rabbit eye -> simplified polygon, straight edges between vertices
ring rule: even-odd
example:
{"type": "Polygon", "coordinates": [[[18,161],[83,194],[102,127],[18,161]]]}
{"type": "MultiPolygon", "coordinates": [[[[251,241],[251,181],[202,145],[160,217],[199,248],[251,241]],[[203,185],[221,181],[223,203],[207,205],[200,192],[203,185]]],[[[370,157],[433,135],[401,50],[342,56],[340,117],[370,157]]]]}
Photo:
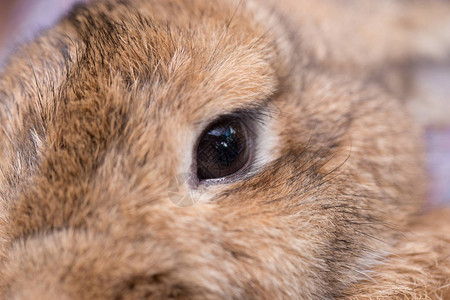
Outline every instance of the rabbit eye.
{"type": "Polygon", "coordinates": [[[233,174],[244,168],[249,160],[249,137],[247,129],[241,121],[231,118],[224,118],[210,125],[204,132],[199,141],[197,149],[197,176],[200,181],[205,180],[225,177],[233,174]]]}

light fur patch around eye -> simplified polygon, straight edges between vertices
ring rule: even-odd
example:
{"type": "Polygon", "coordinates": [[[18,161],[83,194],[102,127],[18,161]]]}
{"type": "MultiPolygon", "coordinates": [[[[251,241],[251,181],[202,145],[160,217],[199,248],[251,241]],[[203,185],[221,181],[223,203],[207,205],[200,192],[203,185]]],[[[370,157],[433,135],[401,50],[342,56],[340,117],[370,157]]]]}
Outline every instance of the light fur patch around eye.
{"type": "Polygon", "coordinates": [[[273,113],[270,115],[264,116],[264,122],[259,122],[256,126],[255,153],[255,158],[253,161],[253,165],[254,172],[259,170],[268,164],[279,156],[279,136],[276,127],[277,119],[273,113]]]}

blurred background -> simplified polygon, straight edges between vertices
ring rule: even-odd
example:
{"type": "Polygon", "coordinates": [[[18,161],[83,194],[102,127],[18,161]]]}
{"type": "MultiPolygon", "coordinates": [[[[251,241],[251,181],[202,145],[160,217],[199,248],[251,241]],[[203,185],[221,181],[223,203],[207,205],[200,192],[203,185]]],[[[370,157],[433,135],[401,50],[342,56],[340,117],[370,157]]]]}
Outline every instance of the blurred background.
{"type": "Polygon", "coordinates": [[[16,45],[32,38],[40,30],[53,24],[77,2],[84,2],[87,0],[0,0],[0,65],[16,45]]]}
{"type": "MultiPolygon", "coordinates": [[[[409,99],[411,108],[416,117],[418,122],[424,125],[427,151],[427,162],[430,186],[428,192],[429,206],[434,207],[442,205],[450,205],[450,64],[443,66],[426,66],[413,77],[415,89],[414,93],[416,97],[409,99]]],[[[77,2],[85,2],[90,0],[0,0],[0,67],[10,53],[14,52],[18,45],[31,39],[40,31],[56,22],[77,2]]]]}

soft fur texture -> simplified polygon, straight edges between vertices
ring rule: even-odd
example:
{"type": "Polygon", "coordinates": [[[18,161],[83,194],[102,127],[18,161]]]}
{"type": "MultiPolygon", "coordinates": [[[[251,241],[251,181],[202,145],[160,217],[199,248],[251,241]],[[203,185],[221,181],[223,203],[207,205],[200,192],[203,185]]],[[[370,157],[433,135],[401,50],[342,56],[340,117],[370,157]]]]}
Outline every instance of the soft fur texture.
{"type": "Polygon", "coordinates": [[[425,9],[422,1],[323,0],[244,1],[210,0],[108,0],[75,8],[65,19],[14,55],[0,77],[0,142],[0,238],[0,293],[4,299],[308,299],[449,298],[450,261],[449,209],[420,217],[425,190],[420,133],[405,111],[403,97],[408,84],[402,75],[417,61],[439,62],[449,52],[450,38],[449,3],[429,0],[425,9]],[[190,207],[176,207],[167,195],[176,175],[192,172],[196,141],[206,126],[220,116],[238,111],[250,113],[259,119],[255,167],[247,176],[219,184],[181,187],[182,193],[197,193],[201,201],[190,207]]]}

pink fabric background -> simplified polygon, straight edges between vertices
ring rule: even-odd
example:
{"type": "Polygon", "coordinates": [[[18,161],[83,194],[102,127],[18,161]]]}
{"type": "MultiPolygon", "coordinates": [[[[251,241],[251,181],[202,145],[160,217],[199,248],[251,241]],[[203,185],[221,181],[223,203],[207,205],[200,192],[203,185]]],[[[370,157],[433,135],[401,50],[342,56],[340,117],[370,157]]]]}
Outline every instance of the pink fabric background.
{"type": "MultiPolygon", "coordinates": [[[[82,2],[88,0],[22,0],[12,1],[0,0],[0,63],[14,47],[14,45],[22,41],[30,39],[41,29],[54,23],[76,2],[82,2]]],[[[431,125],[426,128],[426,133],[427,157],[430,186],[428,193],[430,206],[434,207],[442,205],[450,205],[450,125],[441,125],[437,126],[431,125]]],[[[444,97],[445,101],[450,101],[450,82],[447,87],[442,88],[447,83],[438,83],[448,97],[444,97]]],[[[448,116],[449,120],[446,124],[450,124],[450,116],[448,116]]]]}

